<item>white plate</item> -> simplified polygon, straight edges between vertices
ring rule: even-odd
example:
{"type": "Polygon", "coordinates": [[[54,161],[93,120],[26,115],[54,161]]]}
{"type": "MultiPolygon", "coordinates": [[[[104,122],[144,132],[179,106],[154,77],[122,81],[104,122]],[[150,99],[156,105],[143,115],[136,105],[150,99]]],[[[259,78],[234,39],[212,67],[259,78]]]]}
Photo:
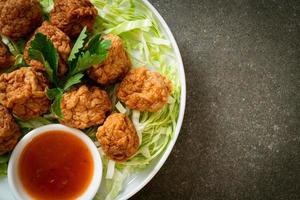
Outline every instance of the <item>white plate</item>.
{"type": "MultiPolygon", "coordinates": [[[[165,21],[154,7],[146,0],[141,0],[149,9],[155,17],[159,25],[161,30],[171,42],[173,49],[177,59],[179,75],[181,87],[180,110],[176,129],[173,137],[167,147],[165,151],[146,168],[135,174],[130,176],[126,181],[124,189],[117,198],[119,200],[124,200],[129,198],[140,190],[152,179],[162,166],[165,162],[171,152],[179,134],[183,119],[185,109],[186,97],[186,84],[185,77],[184,68],[182,60],[181,55],[174,37],[165,21]]],[[[13,200],[13,197],[8,185],[7,178],[5,178],[0,180],[0,200],[13,200]]]]}

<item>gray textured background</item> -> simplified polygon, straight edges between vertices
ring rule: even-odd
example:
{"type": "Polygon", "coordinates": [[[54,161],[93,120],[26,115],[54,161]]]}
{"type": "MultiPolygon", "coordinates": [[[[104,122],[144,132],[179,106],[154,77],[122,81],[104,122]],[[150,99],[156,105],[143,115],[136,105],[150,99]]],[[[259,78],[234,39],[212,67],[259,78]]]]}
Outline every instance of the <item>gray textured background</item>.
{"type": "Polygon", "coordinates": [[[171,155],[164,166],[151,182],[140,192],[136,195],[132,199],[238,199],[300,199],[300,55],[300,1],[240,0],[227,1],[223,0],[150,0],[166,20],[175,36],[182,54],[186,72],[187,84],[187,107],[183,127],[177,143],[171,155]]]}

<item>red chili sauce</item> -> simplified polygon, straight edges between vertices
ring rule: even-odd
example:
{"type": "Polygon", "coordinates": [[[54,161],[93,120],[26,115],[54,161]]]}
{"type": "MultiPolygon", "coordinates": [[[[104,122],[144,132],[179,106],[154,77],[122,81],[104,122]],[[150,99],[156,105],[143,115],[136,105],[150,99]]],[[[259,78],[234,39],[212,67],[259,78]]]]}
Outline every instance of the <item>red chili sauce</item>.
{"type": "Polygon", "coordinates": [[[85,143],[75,136],[62,131],[50,131],[37,137],[36,137],[25,147],[21,155],[18,166],[19,174],[22,185],[31,197],[40,200],[51,200],[55,199],[64,200],[69,200],[77,198],[86,190],[92,179],[94,167],[91,153],[85,143]]]}

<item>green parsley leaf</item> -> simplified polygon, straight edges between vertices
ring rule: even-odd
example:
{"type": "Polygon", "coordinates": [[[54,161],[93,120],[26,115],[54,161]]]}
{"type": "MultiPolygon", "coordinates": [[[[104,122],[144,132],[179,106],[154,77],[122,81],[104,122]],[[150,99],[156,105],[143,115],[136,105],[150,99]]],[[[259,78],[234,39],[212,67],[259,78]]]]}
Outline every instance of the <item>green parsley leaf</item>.
{"type": "Polygon", "coordinates": [[[63,119],[63,114],[61,108],[61,103],[63,95],[63,93],[62,93],[57,96],[56,97],[54,100],[54,101],[51,106],[51,112],[56,115],[59,119],[63,119]]]}
{"type": "Polygon", "coordinates": [[[50,81],[56,85],[57,83],[57,79],[55,75],[54,76],[54,72],[50,65],[45,59],[43,55],[40,51],[33,49],[30,48],[28,52],[29,56],[31,59],[36,60],[42,63],[43,63],[44,66],[49,77],[50,81]]]}
{"type": "Polygon", "coordinates": [[[98,48],[101,35],[102,34],[95,34],[88,42],[86,50],[87,49],[91,54],[95,54],[97,52],[98,48]]]}
{"type": "Polygon", "coordinates": [[[49,77],[51,81],[54,85],[57,85],[57,81],[58,61],[58,53],[52,42],[44,35],[40,33],[35,34],[35,38],[31,41],[29,50],[28,51],[29,56],[31,59],[39,61],[39,62],[43,63],[44,66],[49,77]]]}
{"type": "Polygon", "coordinates": [[[63,115],[61,109],[61,101],[63,96],[64,90],[60,88],[51,88],[53,89],[48,89],[46,93],[47,97],[51,100],[54,100],[51,106],[51,113],[58,117],[58,118],[62,119],[63,117],[63,115]]]}
{"type": "MultiPolygon", "coordinates": [[[[31,46],[29,54],[34,58],[45,64],[45,67],[48,72],[50,78],[55,84],[55,88],[49,89],[47,91],[47,95],[50,100],[54,100],[51,106],[51,113],[61,119],[63,118],[63,114],[61,108],[61,102],[65,91],[69,90],[72,86],[81,82],[81,80],[84,76],[83,72],[92,66],[99,63],[103,62],[106,58],[108,54],[108,50],[111,45],[111,40],[100,40],[101,36],[100,34],[95,34],[86,44],[87,37],[88,35],[86,27],[85,27],[77,39],[68,59],[69,69],[69,73],[65,78],[61,80],[59,86],[54,78],[57,76],[57,68],[53,68],[51,63],[53,62],[52,48],[40,49],[36,48],[35,43],[31,46]],[[51,58],[49,59],[45,56],[50,56],[51,58]]],[[[45,44],[49,46],[46,40],[46,36],[42,37],[37,35],[40,43],[45,44]]]]}
{"type": "Polygon", "coordinates": [[[85,74],[79,73],[73,76],[68,79],[64,86],[64,91],[68,90],[69,89],[74,85],[80,83],[82,78],[84,75],[85,74]]]}
{"type": "Polygon", "coordinates": [[[112,41],[108,39],[101,41],[100,46],[101,49],[105,50],[109,50],[111,47],[112,41]]]}
{"type": "Polygon", "coordinates": [[[96,54],[98,54],[99,58],[100,56],[101,61],[100,63],[104,61],[107,58],[109,50],[111,47],[111,40],[102,40],[99,44],[96,54]]]}
{"type": "Polygon", "coordinates": [[[101,35],[99,34],[95,34],[88,43],[86,50],[90,52],[92,54],[98,54],[100,56],[104,55],[106,59],[107,52],[111,47],[111,40],[107,39],[108,40],[100,40],[101,35]]]}
{"type": "Polygon", "coordinates": [[[71,73],[72,76],[76,74],[84,71],[91,67],[93,65],[100,63],[102,59],[97,55],[95,54],[91,55],[89,51],[87,51],[83,53],[78,57],[78,60],[76,64],[76,66],[71,73]]]}
{"type": "Polygon", "coordinates": [[[75,68],[70,72],[71,77],[72,76],[75,74],[82,72],[86,70],[94,65],[98,64],[104,61],[106,58],[108,54],[108,49],[109,49],[111,45],[111,41],[109,40],[104,40],[100,42],[96,42],[97,45],[94,45],[94,44],[90,46],[92,51],[94,51],[94,53],[92,53],[88,50],[84,52],[79,55],[75,68]]]}
{"type": "Polygon", "coordinates": [[[87,29],[88,28],[84,27],[76,41],[73,47],[69,57],[68,60],[69,62],[73,61],[76,57],[76,53],[77,55],[84,46],[85,41],[88,35],[87,33],[87,29]]]}
{"type": "Polygon", "coordinates": [[[47,97],[51,100],[54,100],[57,96],[61,95],[64,91],[62,89],[58,88],[51,88],[53,89],[48,89],[46,93],[47,97]]]}

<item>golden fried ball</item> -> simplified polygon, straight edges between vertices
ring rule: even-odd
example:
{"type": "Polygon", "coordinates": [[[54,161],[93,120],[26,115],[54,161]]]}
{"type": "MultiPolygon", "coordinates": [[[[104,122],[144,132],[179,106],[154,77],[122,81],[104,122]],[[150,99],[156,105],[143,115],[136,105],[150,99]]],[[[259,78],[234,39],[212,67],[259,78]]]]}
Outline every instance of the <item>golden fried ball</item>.
{"type": "Polygon", "coordinates": [[[12,56],[5,44],[0,41],[0,69],[3,68],[7,68],[11,66],[14,62],[15,59],[13,55],[12,56]]]}
{"type": "MultiPolygon", "coordinates": [[[[58,75],[62,75],[66,73],[68,69],[67,62],[69,55],[71,51],[71,46],[72,46],[70,38],[63,32],[56,27],[45,21],[42,25],[42,26],[38,28],[35,32],[35,34],[37,33],[41,33],[45,35],[52,41],[54,46],[57,50],[59,55],[59,62],[58,75]]],[[[38,61],[30,59],[28,53],[31,41],[34,39],[34,35],[27,43],[24,52],[24,57],[27,63],[31,65],[34,68],[38,70],[45,70],[43,64],[38,61]]]]}
{"type": "Polygon", "coordinates": [[[41,7],[38,0],[0,0],[0,31],[2,34],[14,39],[17,39],[21,37],[25,37],[38,27],[42,22],[42,12],[41,7]]]}
{"type": "Polygon", "coordinates": [[[139,145],[139,138],[136,131],[134,126],[128,117],[124,114],[118,113],[114,113],[109,116],[104,123],[103,126],[99,127],[96,135],[102,149],[107,156],[112,159],[120,162],[125,161],[137,152],[139,145]]]}
{"type": "Polygon", "coordinates": [[[97,125],[99,125],[103,123],[106,117],[106,114],[110,112],[112,108],[111,102],[106,92],[102,90],[95,86],[91,87],[83,85],[70,91],[64,94],[61,104],[61,106],[64,117],[60,122],[70,127],[82,129],[97,125]]]}
{"type": "Polygon", "coordinates": [[[101,64],[97,65],[95,65],[89,69],[88,74],[90,78],[103,85],[115,83],[117,81],[123,78],[127,73],[130,69],[131,65],[131,62],[124,48],[123,42],[122,42],[121,38],[116,35],[110,34],[105,36],[104,35],[104,39],[108,39],[112,41],[111,45],[112,45],[109,51],[107,59],[101,64]]]}
{"type": "Polygon", "coordinates": [[[48,88],[47,81],[44,76],[40,73],[29,67],[24,67],[9,73],[5,73],[0,76],[0,103],[6,107],[12,110],[13,113],[19,117],[24,119],[28,119],[39,116],[42,114],[47,112],[50,108],[50,102],[47,97],[45,93],[46,89],[48,88]]]}
{"type": "Polygon", "coordinates": [[[152,72],[144,67],[140,68],[131,70],[126,76],[119,86],[117,93],[117,97],[130,108],[135,110],[144,111],[155,112],[163,108],[167,101],[172,89],[171,82],[167,78],[156,72],[152,72]]]}
{"type": "Polygon", "coordinates": [[[21,134],[18,126],[14,120],[12,116],[5,107],[0,104],[0,155],[2,155],[12,150],[15,146],[21,134]]]}
{"type": "Polygon", "coordinates": [[[88,29],[91,33],[98,12],[91,2],[88,0],[55,0],[54,8],[51,12],[51,23],[67,34],[69,37],[73,38],[77,37],[86,25],[88,29]]]}

